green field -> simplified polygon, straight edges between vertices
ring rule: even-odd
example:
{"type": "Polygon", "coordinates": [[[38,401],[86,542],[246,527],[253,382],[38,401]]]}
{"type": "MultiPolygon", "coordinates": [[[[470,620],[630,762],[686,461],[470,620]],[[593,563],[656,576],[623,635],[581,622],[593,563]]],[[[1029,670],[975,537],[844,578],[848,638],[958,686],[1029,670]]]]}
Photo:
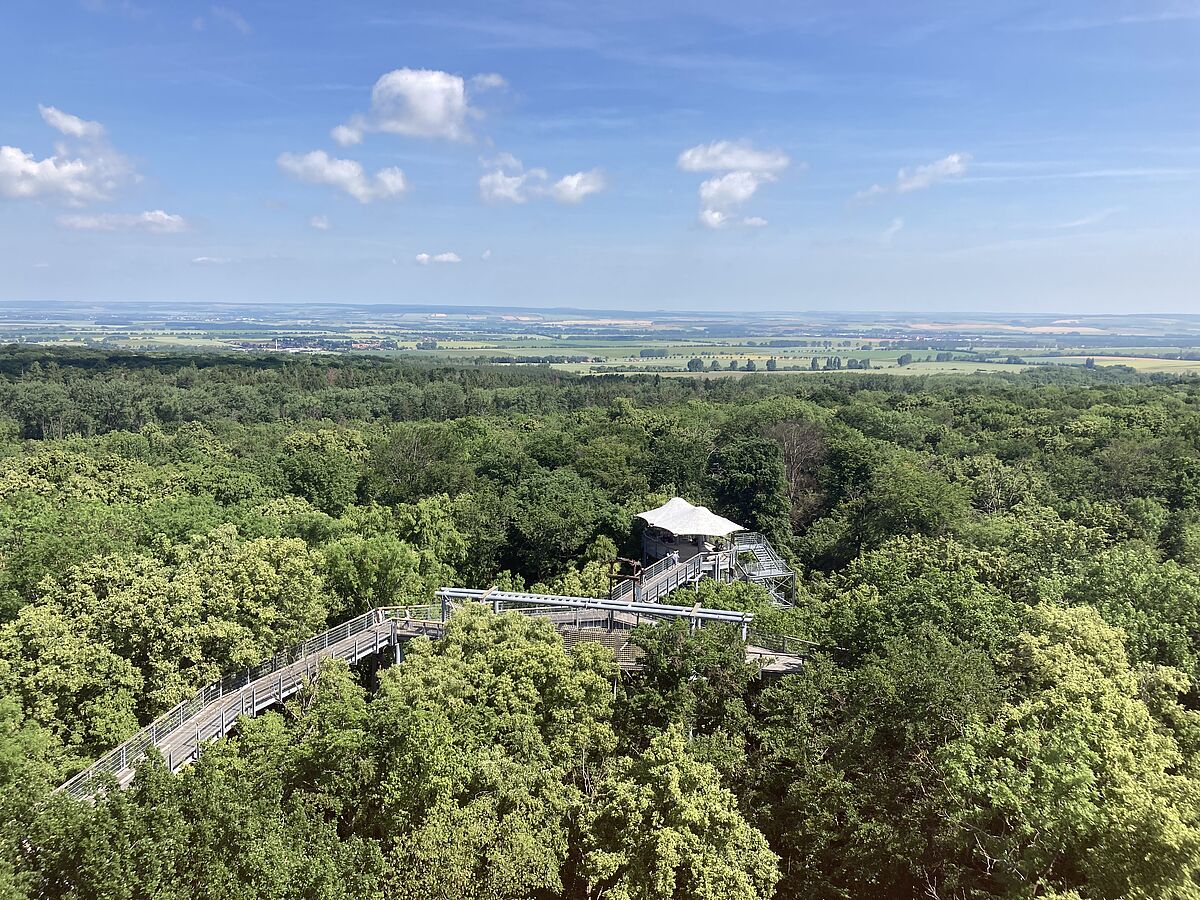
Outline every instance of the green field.
{"type": "Polygon", "coordinates": [[[612,314],[473,309],[456,311],[393,307],[346,309],[333,306],[317,307],[164,305],[160,307],[57,308],[0,307],[0,342],[144,351],[368,354],[464,365],[540,365],[576,374],[658,374],[670,377],[725,377],[745,375],[750,362],[756,374],[787,374],[884,372],[908,376],[1010,373],[1032,366],[1084,366],[1090,358],[1096,366],[1126,366],[1142,373],[1196,374],[1200,361],[1177,358],[1196,354],[1200,345],[1200,322],[1189,317],[1055,320],[1047,316],[988,323],[985,317],[949,321],[847,319],[821,315],[724,316],[670,313],[612,314]],[[688,371],[689,360],[701,360],[702,371],[688,371]],[[1193,345],[1178,336],[1196,333],[1193,345]],[[839,363],[826,369],[831,356],[839,363]],[[868,360],[870,369],[856,368],[868,360]]]}

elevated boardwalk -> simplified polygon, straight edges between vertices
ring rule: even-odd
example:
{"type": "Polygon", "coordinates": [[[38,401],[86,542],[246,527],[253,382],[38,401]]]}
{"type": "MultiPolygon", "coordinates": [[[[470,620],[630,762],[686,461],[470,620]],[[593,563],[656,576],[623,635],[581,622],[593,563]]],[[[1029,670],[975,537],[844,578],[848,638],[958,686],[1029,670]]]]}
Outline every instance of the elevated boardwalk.
{"type": "Polygon", "coordinates": [[[622,670],[637,670],[640,666],[640,650],[628,641],[629,632],[640,624],[684,619],[693,630],[715,622],[735,626],[746,643],[746,660],[763,672],[784,673],[800,668],[813,645],[793,637],[757,634],[752,628],[752,613],[653,603],[445,587],[438,591],[439,604],[412,607],[394,606],[375,609],[330,629],[247,670],[230,675],[201,689],[194,697],[173,708],[58,788],[79,800],[89,798],[100,789],[102,776],[110,776],[123,788],[133,779],[137,765],[153,748],[161,754],[173,773],[195,760],[205,743],[229,733],[242,715],[253,717],[295,695],[316,675],[323,659],[344,659],[351,664],[390,650],[398,655],[403,642],[417,636],[440,637],[455,607],[465,603],[488,603],[497,613],[510,611],[551,621],[569,647],[583,641],[595,641],[611,647],[622,670]]]}

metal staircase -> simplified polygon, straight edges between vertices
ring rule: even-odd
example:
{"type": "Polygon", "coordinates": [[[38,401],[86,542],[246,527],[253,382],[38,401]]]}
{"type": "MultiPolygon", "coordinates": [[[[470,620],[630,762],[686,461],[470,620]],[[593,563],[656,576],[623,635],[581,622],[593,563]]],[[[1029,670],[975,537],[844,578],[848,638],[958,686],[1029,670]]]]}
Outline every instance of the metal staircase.
{"type": "Polygon", "coordinates": [[[782,557],[778,554],[765,536],[755,532],[739,532],[732,536],[734,556],[734,570],[736,577],[763,585],[769,592],[774,602],[782,606],[794,605],[796,576],[794,572],[782,557]]]}
{"type": "Polygon", "coordinates": [[[741,580],[753,582],[765,587],[776,605],[786,607],[794,605],[796,577],[794,572],[763,535],[755,532],[737,532],[732,535],[730,548],[697,554],[686,560],[677,562],[670,557],[659,559],[636,574],[614,584],[610,596],[613,601],[659,602],[679,588],[691,586],[706,577],[720,581],[741,580]]]}

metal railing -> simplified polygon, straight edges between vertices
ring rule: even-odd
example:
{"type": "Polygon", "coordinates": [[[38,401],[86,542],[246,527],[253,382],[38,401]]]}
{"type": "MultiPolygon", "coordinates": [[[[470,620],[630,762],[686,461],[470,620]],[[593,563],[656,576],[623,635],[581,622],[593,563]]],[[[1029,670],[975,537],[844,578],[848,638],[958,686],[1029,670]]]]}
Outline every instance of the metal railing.
{"type": "Polygon", "coordinates": [[[716,578],[720,571],[725,553],[716,552],[697,555],[679,563],[668,557],[657,561],[640,572],[638,578],[621,582],[614,588],[612,599],[617,601],[656,602],[680,587],[697,582],[705,577],[716,578]]]}
{"type": "Polygon", "coordinates": [[[806,656],[821,647],[818,643],[789,635],[774,633],[767,633],[751,630],[748,634],[747,641],[749,645],[769,651],[784,654],[790,656],[806,656]]]}
{"type": "Polygon", "coordinates": [[[707,621],[720,621],[748,626],[753,619],[753,613],[736,610],[722,610],[695,606],[691,607],[658,603],[575,597],[564,595],[543,595],[521,592],[459,588],[440,588],[437,593],[442,600],[454,602],[487,601],[498,611],[514,610],[523,612],[532,607],[546,607],[566,609],[583,609],[611,611],[615,614],[645,619],[649,621],[678,618],[691,619],[699,623],[707,621]]]}
{"type": "MultiPolygon", "coordinates": [[[[586,635],[627,631],[644,622],[685,619],[693,629],[712,621],[738,625],[743,640],[762,650],[801,656],[816,645],[798,638],[751,632],[752,613],[665,604],[460,588],[441,588],[437,593],[440,603],[405,607],[395,606],[372,609],[254,665],[211,683],[146,726],[58,788],[74,797],[83,799],[95,793],[93,783],[103,776],[127,773],[154,748],[165,749],[171,771],[197,755],[204,741],[224,735],[241,714],[252,716],[294,694],[313,675],[322,657],[339,656],[354,661],[397,643],[401,627],[406,638],[417,634],[440,635],[456,603],[489,602],[496,612],[513,611],[550,620],[557,628],[573,631],[572,641],[587,640],[586,635]]],[[[664,587],[661,597],[684,581],[697,579],[706,561],[700,555],[685,563],[673,563],[660,569],[658,579],[664,587]]],[[[612,646],[621,665],[637,667],[641,652],[626,641],[612,646]]]]}
{"type": "Polygon", "coordinates": [[[236,694],[276,673],[299,662],[319,657],[329,648],[367,631],[379,629],[384,623],[399,620],[429,622],[442,620],[442,607],[434,605],[412,607],[393,607],[371,610],[304,641],[259,663],[206,685],[192,697],[176,705],[58,788],[73,796],[80,797],[90,795],[89,784],[100,775],[120,773],[145,757],[150,749],[164,744],[210,705],[228,695],[236,694]]]}
{"type": "Polygon", "coordinates": [[[759,533],[749,532],[743,532],[733,535],[733,548],[739,556],[737,566],[749,577],[762,573],[776,575],[792,574],[792,570],[785,560],[778,554],[765,536],[759,533]],[[755,557],[754,563],[743,562],[739,554],[750,553],[755,557]]]}

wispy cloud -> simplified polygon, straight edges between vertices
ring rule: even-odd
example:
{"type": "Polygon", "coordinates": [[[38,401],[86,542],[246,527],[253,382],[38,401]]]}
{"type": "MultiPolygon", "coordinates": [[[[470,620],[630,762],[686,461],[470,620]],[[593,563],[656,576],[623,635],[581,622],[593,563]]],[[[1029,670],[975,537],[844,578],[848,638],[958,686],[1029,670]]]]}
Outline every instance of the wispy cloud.
{"type": "Polygon", "coordinates": [[[1200,177],[1200,168],[1192,167],[1130,167],[1128,168],[1106,168],[1045,172],[1028,172],[1022,173],[972,176],[963,180],[972,183],[1038,182],[1043,181],[1107,179],[1126,180],[1165,180],[1188,179],[1200,177]]]}
{"type": "Polygon", "coordinates": [[[679,170],[691,172],[718,172],[736,170],[776,174],[787,168],[790,163],[789,156],[780,149],[758,150],[748,141],[718,140],[706,145],[699,145],[681,152],[677,160],[679,170]]]}
{"type": "Polygon", "coordinates": [[[1136,11],[1127,13],[1102,14],[1065,18],[1049,18],[1032,21],[1018,26],[1018,30],[1033,32],[1059,32],[1080,31],[1129,26],[1141,26],[1200,20],[1200,4],[1193,2],[1182,2],[1154,8],[1149,2],[1136,11]]]}
{"type": "Polygon", "coordinates": [[[905,226],[905,221],[898,217],[893,219],[889,226],[881,235],[881,242],[885,245],[890,245],[896,236],[902,231],[905,226]]]}
{"type": "Polygon", "coordinates": [[[78,214],[59,216],[58,223],[64,227],[77,230],[100,231],[142,231],[159,234],[176,233],[187,230],[188,225],[183,216],[168,213],[161,209],[135,213],[107,213],[91,215],[78,214]]]}
{"type": "Polygon", "coordinates": [[[440,253],[431,255],[431,254],[424,252],[416,254],[415,260],[419,265],[440,264],[456,264],[462,261],[460,256],[452,250],[440,253]]]}
{"type": "Polygon", "coordinates": [[[62,111],[54,107],[39,104],[39,112],[45,123],[66,136],[75,138],[93,140],[103,137],[105,132],[104,127],[98,122],[85,120],[77,116],[62,111]]]}
{"type": "Polygon", "coordinates": [[[966,172],[971,159],[969,154],[956,152],[933,162],[911,168],[901,168],[898,172],[894,183],[886,186],[877,183],[854,194],[854,201],[867,202],[889,193],[902,194],[927,189],[940,182],[950,179],[961,178],[966,172]]]}
{"type": "Polygon", "coordinates": [[[360,162],[354,160],[334,158],[320,150],[301,155],[285,152],[278,157],[277,164],[281,170],[304,182],[331,186],[344,192],[364,204],[375,200],[396,198],[401,196],[409,189],[403,170],[394,167],[381,169],[369,178],[360,162]]]}
{"type": "Polygon", "coordinates": [[[1082,217],[1056,224],[1054,228],[1062,230],[1066,230],[1090,227],[1101,223],[1123,211],[1124,207],[1110,207],[1082,217]]]}
{"type": "Polygon", "coordinates": [[[247,20],[237,11],[228,7],[216,5],[211,7],[211,15],[216,19],[230,26],[245,37],[253,33],[253,28],[247,20]]]}

